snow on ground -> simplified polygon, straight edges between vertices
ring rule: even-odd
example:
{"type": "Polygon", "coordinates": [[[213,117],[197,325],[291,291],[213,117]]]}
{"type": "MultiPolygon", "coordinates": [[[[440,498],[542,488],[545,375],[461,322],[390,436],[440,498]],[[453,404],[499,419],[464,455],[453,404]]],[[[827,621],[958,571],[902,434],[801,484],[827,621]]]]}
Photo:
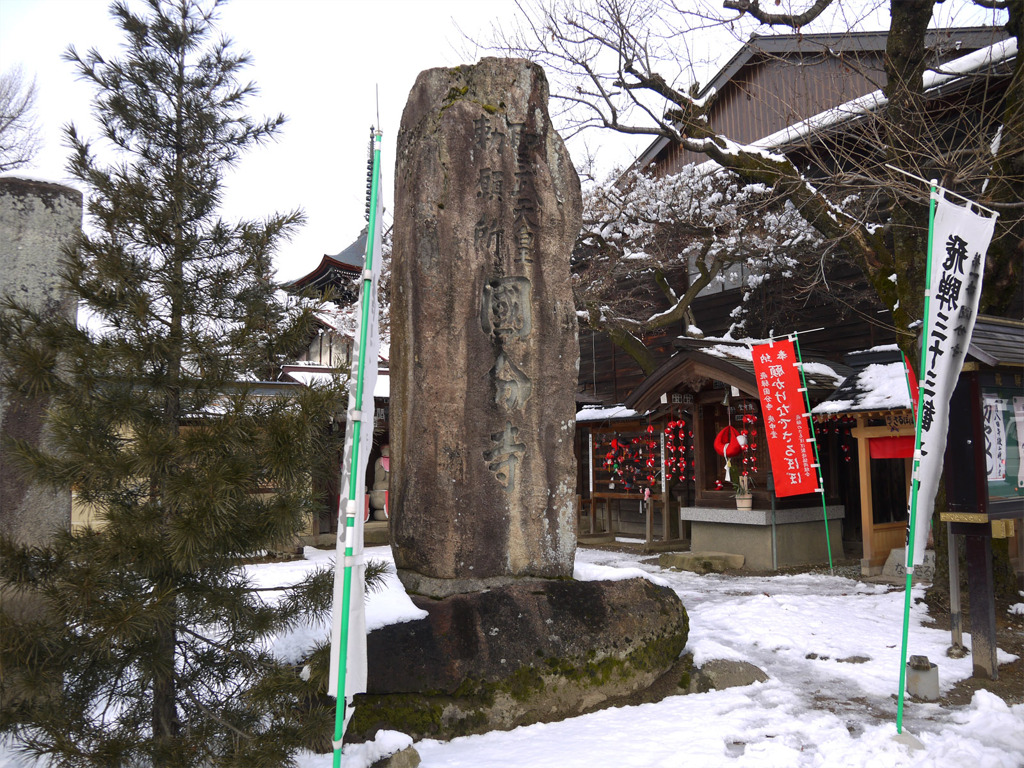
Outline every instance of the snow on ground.
{"type": "MultiPolygon", "coordinates": [[[[366,626],[369,631],[391,624],[414,620],[426,617],[426,612],[416,607],[405,592],[394,570],[393,561],[389,547],[366,549],[368,559],[387,560],[391,565],[391,571],[385,578],[384,589],[372,595],[366,606],[366,626]]],[[[334,552],[305,547],[303,560],[249,566],[247,570],[255,586],[263,588],[278,586],[284,587],[299,581],[313,570],[327,566],[334,568],[334,552]]],[[[329,621],[325,620],[301,625],[276,639],[272,646],[274,653],[280,658],[290,663],[297,663],[307,656],[316,644],[329,635],[329,621]]],[[[274,593],[268,593],[270,600],[274,593]]]]}
{"type": "MultiPolygon", "coordinates": [[[[835,576],[810,574],[751,577],[666,571],[631,554],[579,549],[574,576],[583,580],[642,577],[673,588],[682,599],[690,618],[689,650],[698,665],[715,658],[747,660],[766,671],[770,681],[741,688],[671,697],[659,703],[609,709],[556,723],[540,724],[446,741],[426,740],[414,743],[425,768],[907,768],[1024,768],[1024,704],[1011,707],[988,691],[977,692],[970,706],[954,710],[907,700],[902,730],[921,742],[915,749],[896,739],[896,714],[903,603],[903,591],[835,576]]],[[[946,659],[949,632],[921,627],[927,611],[922,603],[912,608],[909,651],[937,662],[943,691],[971,674],[971,659],[946,659]]],[[[370,626],[416,619],[420,614],[393,577],[383,593],[372,594],[366,609],[370,626]]],[[[252,566],[249,572],[260,586],[284,585],[299,580],[306,571],[330,562],[332,554],[307,548],[305,561],[252,566]]],[[[343,767],[364,768],[378,757],[409,743],[403,735],[386,731],[376,743],[347,747],[343,767]]],[[[301,629],[279,640],[274,649],[291,658],[328,631],[324,626],[301,629]]],[[[298,768],[329,768],[332,756],[302,753],[298,768]]],[[[22,768],[12,751],[0,748],[0,768],[22,768]]],[[[367,548],[367,557],[393,561],[388,548],[367,548]]],[[[1001,664],[1014,659],[1000,651],[1001,664]]]]}

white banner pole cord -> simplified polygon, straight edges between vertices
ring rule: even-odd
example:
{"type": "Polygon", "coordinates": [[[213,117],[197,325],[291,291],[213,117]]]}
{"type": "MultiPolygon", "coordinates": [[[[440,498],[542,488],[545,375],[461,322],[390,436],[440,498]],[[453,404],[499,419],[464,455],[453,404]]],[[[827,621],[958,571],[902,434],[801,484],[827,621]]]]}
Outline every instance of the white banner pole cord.
{"type": "Polygon", "coordinates": [[[332,643],[329,694],[337,697],[333,750],[333,767],[340,768],[343,736],[352,712],[352,700],[355,694],[365,691],[367,671],[364,593],[363,522],[366,465],[372,445],[374,406],[373,394],[377,375],[379,332],[377,285],[381,259],[382,201],[380,194],[380,173],[381,131],[373,131],[370,164],[370,189],[366,252],[360,295],[360,318],[350,380],[345,452],[342,474],[342,492],[348,499],[338,512],[344,515],[344,527],[339,526],[332,619],[332,643]]]}
{"type": "MultiPolygon", "coordinates": [[[[906,542],[906,562],[905,589],[899,679],[897,718],[897,732],[902,735],[902,724],[905,695],[906,671],[909,631],[909,618],[912,589],[914,539],[916,526],[918,483],[914,481],[918,474],[921,438],[920,406],[915,421],[915,446],[906,542]]],[[[934,228],[934,222],[937,200],[936,194],[937,181],[933,179],[930,183],[930,204],[926,262],[926,274],[930,283],[934,228]]],[[[923,311],[925,322],[922,331],[922,349],[927,343],[928,328],[927,323],[930,307],[930,288],[926,284],[923,311]]],[[[923,378],[924,372],[922,354],[919,372],[919,381],[923,378]]]]}

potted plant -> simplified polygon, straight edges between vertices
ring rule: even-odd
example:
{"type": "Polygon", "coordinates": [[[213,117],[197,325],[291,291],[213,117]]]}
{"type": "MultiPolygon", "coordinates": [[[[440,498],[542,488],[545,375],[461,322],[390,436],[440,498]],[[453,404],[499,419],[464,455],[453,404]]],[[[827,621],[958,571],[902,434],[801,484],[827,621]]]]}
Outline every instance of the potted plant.
{"type": "Polygon", "coordinates": [[[753,482],[751,477],[747,474],[741,474],[733,484],[734,494],[736,501],[736,508],[739,510],[748,510],[752,509],[752,490],[753,482]]]}

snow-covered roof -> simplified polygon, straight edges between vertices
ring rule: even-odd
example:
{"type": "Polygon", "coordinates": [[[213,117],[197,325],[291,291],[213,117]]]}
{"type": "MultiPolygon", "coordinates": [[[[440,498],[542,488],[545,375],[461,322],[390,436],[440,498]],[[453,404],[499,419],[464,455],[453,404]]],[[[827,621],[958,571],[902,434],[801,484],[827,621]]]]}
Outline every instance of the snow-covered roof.
{"type": "Polygon", "coordinates": [[[286,372],[289,377],[302,384],[308,386],[316,384],[327,385],[333,381],[334,375],[328,371],[318,370],[310,370],[306,371],[298,370],[288,370],[286,372]]]}
{"type": "MultiPolygon", "coordinates": [[[[817,414],[828,414],[875,411],[911,408],[910,395],[904,364],[896,345],[885,345],[849,355],[846,360],[859,369],[846,378],[834,393],[811,410],[817,414]],[[860,365],[855,362],[858,357],[862,360],[860,365]]],[[[998,366],[1024,367],[1024,322],[984,315],[980,315],[975,326],[969,349],[969,356],[987,365],[998,366]]]]}
{"type": "Polygon", "coordinates": [[[18,181],[29,182],[36,184],[43,184],[55,187],[60,187],[64,190],[81,194],[81,191],[76,186],[72,186],[73,180],[61,180],[28,171],[20,169],[0,173],[0,180],[16,182],[18,181]]]}
{"type": "MultiPolygon", "coordinates": [[[[739,364],[741,368],[753,370],[752,346],[767,343],[769,340],[751,339],[745,339],[701,347],[699,351],[717,358],[728,360],[732,363],[739,364]]],[[[827,389],[837,387],[844,381],[845,376],[837,371],[835,365],[826,361],[816,360],[805,360],[802,367],[809,387],[819,389],[827,389]]]]}
{"type": "MultiPolygon", "coordinates": [[[[753,35],[702,89],[696,99],[703,101],[711,91],[719,91],[759,52],[775,56],[800,49],[803,43],[810,43],[810,48],[835,52],[848,45],[859,50],[884,49],[888,32],[869,32],[837,34],[830,33],[810,35],[802,33],[775,35],[753,35]]],[[[943,36],[947,43],[955,38],[957,51],[963,45],[974,50],[964,56],[942,64],[939,70],[926,70],[924,77],[925,90],[932,90],[965,74],[1011,58],[1017,54],[1016,38],[1007,38],[994,45],[984,45],[986,33],[1001,34],[999,27],[969,27],[941,30],[929,30],[927,45],[935,45],[935,36],[943,36]],[[1004,43],[1012,43],[1012,49],[998,47],[1004,43]]],[[[810,132],[872,110],[886,103],[879,90],[827,110],[760,140],[744,149],[762,151],[780,146],[810,132]]],[[[651,163],[671,141],[665,137],[657,137],[634,162],[634,166],[642,168],[651,163]]]]}
{"type": "MultiPolygon", "coordinates": [[[[330,384],[333,380],[336,372],[326,366],[314,363],[304,362],[296,362],[282,367],[282,373],[297,382],[309,386],[315,384],[330,384]]],[[[390,380],[389,371],[378,369],[373,396],[377,398],[388,399],[390,395],[390,380]]]]}
{"type": "Polygon", "coordinates": [[[897,362],[871,364],[847,378],[831,396],[813,408],[812,412],[816,414],[827,414],[900,409],[909,409],[911,405],[905,367],[901,360],[897,362]]]}
{"type": "MultiPolygon", "coordinates": [[[[888,100],[881,89],[875,91],[819,113],[811,117],[754,142],[750,147],[763,150],[773,150],[802,139],[815,132],[842,124],[847,121],[875,111],[887,104],[888,100]]],[[[940,70],[927,70],[922,77],[925,93],[975,72],[985,69],[999,63],[1008,61],[1017,55],[1017,38],[1008,38],[942,65],[940,70]]]]}
{"type": "Polygon", "coordinates": [[[597,406],[587,405],[578,411],[576,418],[577,422],[590,422],[610,420],[636,419],[641,418],[645,415],[619,404],[611,406],[597,406]]]}
{"type": "MultiPolygon", "coordinates": [[[[673,342],[678,351],[648,376],[626,398],[625,405],[637,408],[654,408],[665,393],[671,392],[694,377],[719,381],[737,388],[748,396],[756,398],[758,389],[754,369],[751,347],[768,342],[760,339],[698,339],[679,337],[673,342]]],[[[807,388],[811,391],[813,400],[833,392],[853,370],[848,366],[822,359],[803,357],[803,367],[807,388]]]]}

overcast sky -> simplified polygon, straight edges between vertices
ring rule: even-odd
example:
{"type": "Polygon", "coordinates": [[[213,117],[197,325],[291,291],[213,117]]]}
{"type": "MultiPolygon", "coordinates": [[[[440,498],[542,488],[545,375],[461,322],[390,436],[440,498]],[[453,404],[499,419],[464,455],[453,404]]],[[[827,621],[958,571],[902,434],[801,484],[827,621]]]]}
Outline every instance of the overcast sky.
{"type": "MultiPolygon", "coordinates": [[[[252,52],[254,63],[246,74],[260,86],[259,98],[250,103],[250,113],[262,116],[283,112],[289,119],[278,142],[254,149],[231,176],[226,215],[254,217],[301,207],[308,221],[294,241],[283,246],[276,261],[279,279],[292,279],[315,267],[324,253],[337,253],[354,240],[364,223],[365,170],[370,126],[378,124],[376,96],[379,92],[379,124],[384,133],[385,204],[390,209],[394,145],[405,100],[420,70],[463,63],[457,52],[466,46],[453,20],[468,33],[486,32],[493,21],[509,22],[516,8],[512,0],[373,0],[235,0],[222,8],[220,27],[240,48],[252,52]]],[[[122,36],[110,16],[108,0],[0,0],[0,71],[20,63],[28,77],[36,77],[39,90],[38,107],[45,145],[34,167],[23,170],[28,175],[69,184],[61,126],[71,120],[86,137],[97,133],[89,111],[93,88],[76,78],[74,68],[60,57],[70,43],[82,53],[95,46],[104,56],[117,55],[122,36]]]]}
{"type": "MultiPolygon", "coordinates": [[[[289,117],[278,142],[251,151],[230,178],[225,213],[228,218],[264,216],[272,212],[303,208],[308,221],[296,238],[282,247],[276,260],[280,280],[296,278],[316,266],[324,253],[336,254],[355,239],[363,225],[366,155],[371,124],[383,129],[384,194],[390,217],[394,148],[402,110],[417,74],[426,68],[471,63],[484,54],[470,49],[460,30],[474,40],[487,40],[493,25],[516,26],[515,0],[234,0],[222,8],[219,27],[255,60],[247,74],[261,89],[248,110],[255,116],[283,113],[289,117]]],[[[117,55],[122,37],[109,14],[109,0],[0,0],[0,72],[20,63],[27,77],[36,77],[44,147],[35,164],[23,173],[48,180],[70,183],[64,168],[68,154],[62,143],[61,126],[72,121],[85,137],[97,135],[89,110],[93,91],[60,56],[72,43],[82,54],[94,47],[106,56],[117,55]]],[[[584,137],[591,150],[598,146],[599,171],[627,162],[651,141],[591,133],[584,137]]],[[[728,58],[748,33],[736,27],[731,34],[723,30],[706,56],[728,58]]],[[[957,17],[954,6],[964,7],[967,0],[949,0],[939,6],[941,14],[957,17]]],[[[582,140],[573,140],[568,147],[578,163],[585,152],[582,140]]],[[[707,31],[690,44],[709,43],[714,35],[707,31]]],[[[961,16],[954,23],[984,23],[984,19],[961,16]]],[[[881,13],[875,21],[887,25],[881,13]]],[[[861,10],[875,3],[864,0],[861,10]]]]}

